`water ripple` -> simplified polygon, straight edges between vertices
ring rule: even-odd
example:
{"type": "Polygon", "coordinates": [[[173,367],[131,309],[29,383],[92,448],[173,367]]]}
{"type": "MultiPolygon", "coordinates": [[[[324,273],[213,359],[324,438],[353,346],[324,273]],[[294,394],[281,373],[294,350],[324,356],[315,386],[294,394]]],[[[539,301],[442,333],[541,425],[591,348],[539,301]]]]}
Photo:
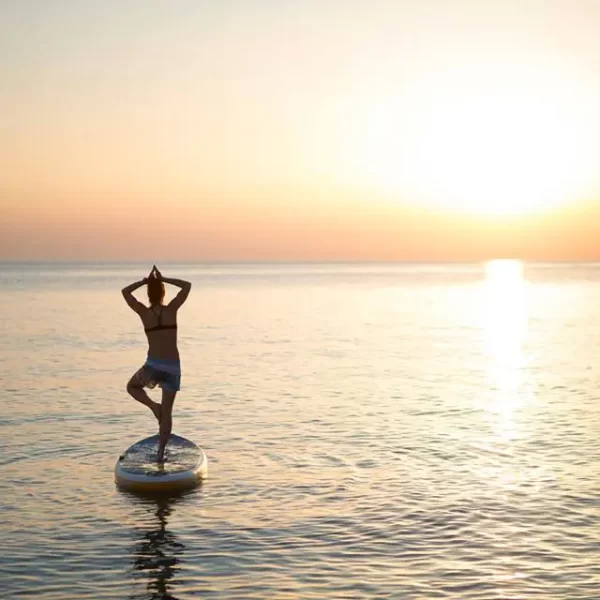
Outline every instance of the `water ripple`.
{"type": "Polygon", "coordinates": [[[206,287],[181,311],[183,386],[175,404],[175,430],[203,446],[210,460],[210,478],[196,490],[176,497],[140,497],[120,491],[113,484],[113,461],[126,446],[155,431],[151,414],[125,394],[124,384],[143,359],[143,338],[116,292],[128,268],[99,268],[78,287],[79,276],[56,269],[39,279],[10,275],[0,340],[0,368],[11,375],[5,393],[9,399],[0,420],[0,505],[4,548],[0,558],[4,595],[11,598],[124,600],[211,598],[239,600],[366,598],[492,600],[497,599],[600,600],[600,493],[596,464],[600,426],[597,405],[598,368],[590,361],[600,333],[600,319],[591,307],[600,304],[597,266],[583,287],[549,282],[547,273],[532,276],[527,337],[514,343],[535,359],[507,367],[502,351],[513,328],[482,320],[482,273],[473,266],[461,266],[458,279],[429,270],[422,276],[413,264],[407,271],[353,272],[348,278],[319,272],[312,280],[307,266],[297,278],[275,266],[238,278],[227,269],[196,268],[206,287]],[[74,311],[62,313],[54,308],[68,296],[74,311]]]}

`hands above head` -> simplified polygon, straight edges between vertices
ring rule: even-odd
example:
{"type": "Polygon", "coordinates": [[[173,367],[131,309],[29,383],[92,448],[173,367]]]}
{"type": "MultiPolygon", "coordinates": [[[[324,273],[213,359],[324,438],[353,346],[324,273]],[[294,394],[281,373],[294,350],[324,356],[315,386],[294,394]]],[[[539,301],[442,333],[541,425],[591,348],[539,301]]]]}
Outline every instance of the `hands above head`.
{"type": "Polygon", "coordinates": [[[155,278],[161,280],[162,280],[162,275],[156,266],[154,264],[148,278],[145,279],[155,278]]]}

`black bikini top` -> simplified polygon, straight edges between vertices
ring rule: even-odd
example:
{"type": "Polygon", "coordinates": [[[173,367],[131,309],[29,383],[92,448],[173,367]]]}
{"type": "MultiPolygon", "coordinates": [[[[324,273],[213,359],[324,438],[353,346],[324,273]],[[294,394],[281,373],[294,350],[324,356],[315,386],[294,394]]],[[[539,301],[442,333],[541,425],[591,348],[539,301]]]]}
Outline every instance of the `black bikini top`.
{"type": "Polygon", "coordinates": [[[145,332],[150,332],[159,330],[172,329],[177,329],[177,324],[162,324],[162,308],[161,306],[160,313],[157,315],[158,323],[156,326],[145,328],[145,332]]]}

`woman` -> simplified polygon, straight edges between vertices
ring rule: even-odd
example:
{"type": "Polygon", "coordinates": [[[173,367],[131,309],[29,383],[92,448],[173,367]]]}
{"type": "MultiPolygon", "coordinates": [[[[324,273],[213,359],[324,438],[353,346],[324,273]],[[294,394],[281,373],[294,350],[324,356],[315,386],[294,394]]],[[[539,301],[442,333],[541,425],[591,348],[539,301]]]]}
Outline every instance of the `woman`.
{"type": "Polygon", "coordinates": [[[159,423],[160,438],[159,442],[158,461],[163,463],[165,447],[172,431],[172,409],[176,394],[180,387],[180,364],[177,343],[177,331],[176,316],[178,310],[187,298],[192,284],[181,279],[164,278],[154,264],[149,276],[122,289],[122,293],[127,303],[141,318],[148,340],[149,348],[146,362],[132,377],[127,385],[127,391],[135,399],[150,408],[159,423]],[[167,305],[163,304],[165,292],[165,282],[181,288],[177,295],[167,305]],[[132,292],[146,284],[150,306],[146,307],[133,296],[132,292]],[[158,384],[162,389],[162,404],[151,400],[143,387],[153,388],[158,384]]]}

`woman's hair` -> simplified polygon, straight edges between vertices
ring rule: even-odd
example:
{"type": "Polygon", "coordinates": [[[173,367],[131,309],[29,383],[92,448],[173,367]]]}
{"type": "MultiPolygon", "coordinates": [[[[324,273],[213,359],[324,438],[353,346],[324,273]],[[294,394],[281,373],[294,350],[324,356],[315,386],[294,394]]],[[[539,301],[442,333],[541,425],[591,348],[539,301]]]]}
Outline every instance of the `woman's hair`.
{"type": "Polygon", "coordinates": [[[164,300],[165,290],[164,284],[161,280],[154,276],[153,276],[148,279],[147,288],[147,292],[149,301],[151,305],[162,304],[163,298],[164,300]]]}

